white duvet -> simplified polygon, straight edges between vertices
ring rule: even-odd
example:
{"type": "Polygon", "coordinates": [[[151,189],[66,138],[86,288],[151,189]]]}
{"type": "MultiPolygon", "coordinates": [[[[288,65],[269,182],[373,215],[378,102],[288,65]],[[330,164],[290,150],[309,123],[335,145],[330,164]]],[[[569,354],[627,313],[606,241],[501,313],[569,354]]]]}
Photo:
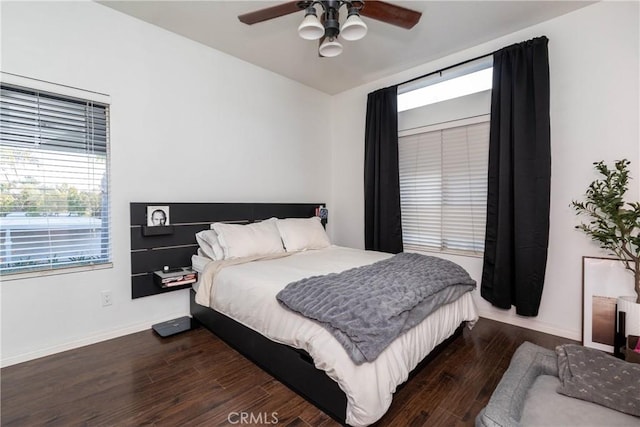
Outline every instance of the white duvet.
{"type": "MultiPolygon", "coordinates": [[[[335,338],[319,324],[280,306],[275,297],[277,293],[289,283],[306,277],[343,271],[347,269],[372,263],[392,256],[384,253],[332,246],[325,249],[302,252],[283,258],[253,262],[225,267],[216,276],[207,292],[210,296],[210,307],[269,338],[274,341],[307,351],[311,356],[317,368],[325,371],[329,377],[336,381],[347,396],[346,422],[353,426],[364,426],[376,422],[389,409],[396,386],[404,382],[410,372],[434,347],[452,334],[462,321],[470,321],[472,325],[479,318],[470,293],[466,293],[460,299],[437,310],[415,327],[399,337],[373,362],[355,365],[335,338]]],[[[204,292],[204,284],[199,284],[198,293],[204,292]]]]}

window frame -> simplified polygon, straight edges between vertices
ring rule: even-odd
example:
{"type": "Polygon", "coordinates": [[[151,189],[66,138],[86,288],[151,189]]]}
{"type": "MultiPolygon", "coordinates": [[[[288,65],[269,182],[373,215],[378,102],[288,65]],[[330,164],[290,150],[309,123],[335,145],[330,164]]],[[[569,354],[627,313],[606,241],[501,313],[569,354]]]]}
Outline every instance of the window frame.
{"type": "Polygon", "coordinates": [[[29,270],[4,272],[0,275],[1,281],[9,281],[37,277],[113,268],[113,248],[112,217],[111,164],[110,133],[111,97],[103,93],[81,89],[70,86],[48,82],[2,71],[0,75],[0,81],[3,85],[32,92],[36,92],[71,101],[79,101],[98,104],[105,108],[106,129],[105,168],[107,194],[106,198],[107,202],[107,226],[106,235],[108,239],[107,257],[103,260],[95,261],[89,261],[85,264],[73,265],[51,266],[29,270]]]}

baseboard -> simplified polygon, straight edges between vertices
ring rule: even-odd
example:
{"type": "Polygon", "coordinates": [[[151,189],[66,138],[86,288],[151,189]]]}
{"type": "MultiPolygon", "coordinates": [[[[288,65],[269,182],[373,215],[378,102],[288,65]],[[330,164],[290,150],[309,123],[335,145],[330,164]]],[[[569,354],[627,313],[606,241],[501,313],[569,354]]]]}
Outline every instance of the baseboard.
{"type": "MultiPolygon", "coordinates": [[[[58,353],[93,344],[115,338],[150,329],[153,324],[173,319],[184,315],[184,313],[176,313],[173,315],[169,315],[162,318],[148,321],[115,330],[105,332],[81,339],[50,347],[6,358],[0,360],[0,367],[6,367],[17,364],[58,353]]],[[[580,332],[558,328],[552,325],[532,319],[483,310],[479,310],[479,316],[485,318],[553,335],[567,338],[572,340],[581,341],[582,337],[580,332]]]]}
{"type": "Polygon", "coordinates": [[[508,312],[504,314],[492,311],[479,310],[479,316],[485,318],[512,325],[552,335],[566,338],[577,341],[582,341],[581,331],[577,331],[560,328],[550,324],[536,320],[535,318],[527,318],[518,316],[508,312]]]}
{"type": "Polygon", "coordinates": [[[176,313],[173,315],[168,315],[162,318],[151,320],[114,330],[104,332],[94,335],[47,348],[37,350],[6,358],[0,359],[0,367],[4,368],[9,366],[66,351],[131,334],[142,331],[151,329],[152,325],[160,322],[164,322],[179,317],[184,316],[184,313],[176,313]]]}

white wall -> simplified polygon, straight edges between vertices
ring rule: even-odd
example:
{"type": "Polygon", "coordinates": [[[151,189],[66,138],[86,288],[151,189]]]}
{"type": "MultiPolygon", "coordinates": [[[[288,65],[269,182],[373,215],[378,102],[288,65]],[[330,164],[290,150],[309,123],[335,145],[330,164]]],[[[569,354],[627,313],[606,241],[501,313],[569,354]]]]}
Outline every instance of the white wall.
{"type": "MultiPolygon", "coordinates": [[[[601,2],[560,17],[390,77],[337,95],[332,98],[332,216],[334,240],[342,246],[364,247],[363,188],[364,128],[367,93],[462,61],[492,52],[508,45],[544,35],[549,38],[551,102],[552,181],[549,255],[544,289],[539,315],[535,318],[518,317],[513,310],[500,310],[493,307],[476,294],[476,301],[482,316],[575,339],[581,339],[582,288],[581,273],[581,257],[585,255],[607,255],[573,227],[579,223],[569,205],[572,199],[581,198],[587,186],[596,177],[591,162],[602,160],[611,161],[625,157],[631,160],[632,181],[628,199],[637,201],[640,197],[640,131],[639,4],[635,2],[601,2]]],[[[449,257],[464,266],[476,280],[481,278],[482,262],[481,258],[449,257]]]]}
{"type": "Polygon", "coordinates": [[[113,269],[2,282],[1,288],[2,318],[2,365],[11,364],[85,344],[148,328],[153,323],[188,314],[188,295],[186,290],[132,300],[130,282],[129,202],[231,202],[311,202],[328,200],[330,183],[316,178],[330,169],[330,148],[322,125],[329,119],[330,96],[92,2],[1,2],[1,71],[111,95],[111,146],[113,269]],[[99,294],[104,289],[112,290],[114,306],[101,308],[99,294]]]}

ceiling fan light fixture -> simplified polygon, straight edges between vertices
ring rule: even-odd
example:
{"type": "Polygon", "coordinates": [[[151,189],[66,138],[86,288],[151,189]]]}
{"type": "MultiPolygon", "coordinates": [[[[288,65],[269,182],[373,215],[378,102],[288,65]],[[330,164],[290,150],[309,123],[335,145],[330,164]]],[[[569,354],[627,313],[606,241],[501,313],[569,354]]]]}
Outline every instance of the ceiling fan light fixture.
{"type": "Polygon", "coordinates": [[[366,24],[362,20],[359,16],[357,9],[354,8],[349,10],[349,14],[348,17],[342,25],[340,34],[345,40],[350,41],[354,41],[362,39],[366,35],[368,28],[366,24]]]}
{"type": "Polygon", "coordinates": [[[304,17],[298,28],[299,37],[308,40],[319,40],[320,45],[319,52],[321,56],[329,57],[339,55],[342,51],[342,46],[337,40],[341,34],[344,40],[353,41],[362,39],[368,32],[367,24],[361,19],[361,15],[403,28],[410,29],[414,27],[420,19],[422,13],[384,1],[346,0],[294,0],[237,16],[240,22],[250,25],[304,10],[304,17]],[[340,25],[341,10],[346,11],[347,16],[344,22],[340,25]],[[368,5],[365,9],[365,1],[368,5]]]}
{"type": "Polygon", "coordinates": [[[305,16],[302,22],[298,28],[298,33],[301,38],[308,40],[315,40],[319,39],[324,35],[325,31],[324,27],[317,18],[316,11],[314,7],[308,7],[305,12],[305,16]]]}
{"type": "Polygon", "coordinates": [[[323,23],[325,30],[325,37],[333,39],[337,38],[340,32],[339,15],[339,11],[333,6],[337,6],[334,4],[329,4],[324,6],[325,12],[323,15],[323,23]]]}
{"type": "Polygon", "coordinates": [[[383,1],[347,0],[295,0],[238,15],[240,22],[250,25],[287,15],[304,10],[305,14],[302,22],[298,27],[298,33],[304,40],[319,40],[321,45],[319,50],[322,56],[338,56],[342,51],[342,45],[336,41],[340,34],[347,41],[359,40],[365,36],[368,30],[367,25],[360,18],[360,12],[364,16],[399,27],[409,29],[413,28],[419,21],[423,13],[383,1]],[[340,27],[340,10],[347,10],[347,18],[340,27]],[[365,1],[368,5],[365,9],[365,1]]]}
{"type": "Polygon", "coordinates": [[[321,56],[326,57],[334,57],[339,55],[342,53],[343,49],[342,45],[334,38],[326,38],[322,43],[319,48],[319,52],[321,56]]]}

